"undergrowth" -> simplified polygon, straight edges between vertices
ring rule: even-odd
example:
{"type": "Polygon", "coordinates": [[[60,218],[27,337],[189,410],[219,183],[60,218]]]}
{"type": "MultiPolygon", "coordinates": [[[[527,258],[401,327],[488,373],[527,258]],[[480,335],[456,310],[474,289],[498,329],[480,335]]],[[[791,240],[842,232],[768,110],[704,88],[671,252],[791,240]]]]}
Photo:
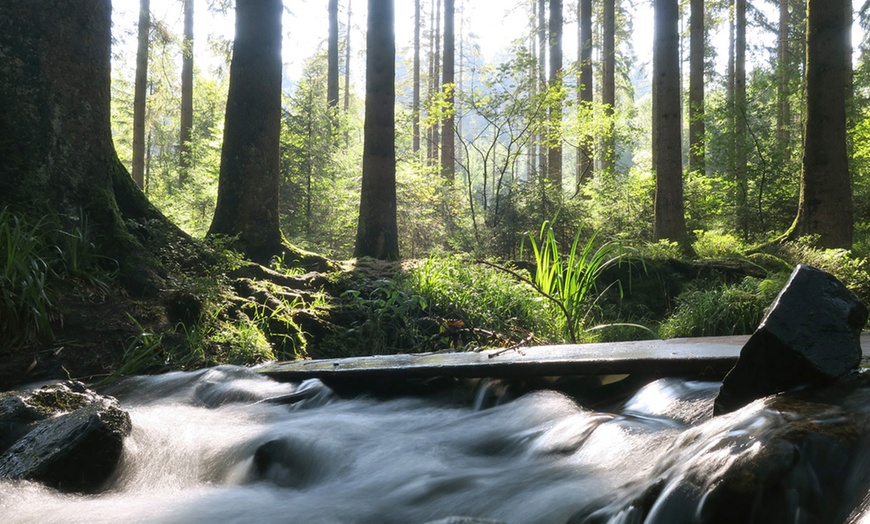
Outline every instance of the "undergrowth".
{"type": "Polygon", "coordinates": [[[90,235],[85,216],[65,217],[65,226],[61,226],[61,217],[49,217],[33,222],[7,208],[0,210],[0,259],[3,263],[0,279],[0,345],[14,348],[44,339],[50,339],[53,333],[52,323],[57,313],[57,305],[62,295],[84,295],[107,293],[114,283],[116,275],[115,263],[99,255],[90,235]]]}

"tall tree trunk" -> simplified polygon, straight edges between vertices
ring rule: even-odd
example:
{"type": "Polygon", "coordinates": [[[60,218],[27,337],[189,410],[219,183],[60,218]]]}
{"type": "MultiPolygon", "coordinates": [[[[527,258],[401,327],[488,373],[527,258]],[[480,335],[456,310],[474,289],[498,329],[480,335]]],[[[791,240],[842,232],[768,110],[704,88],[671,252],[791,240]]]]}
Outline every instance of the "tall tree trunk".
{"type": "MultiPolygon", "coordinates": [[[[561,96],[556,98],[549,108],[549,131],[550,137],[548,151],[548,180],[552,187],[555,195],[558,199],[562,192],[562,146],[561,142],[562,114],[562,103],[561,96]]],[[[556,91],[561,91],[562,77],[562,33],[563,29],[562,12],[562,0],[550,0],[549,27],[549,43],[550,47],[549,72],[549,82],[550,88],[556,91]]]]}
{"type": "Polygon", "coordinates": [[[113,144],[110,117],[111,41],[111,3],[107,0],[4,0],[0,5],[0,115],[0,185],[0,208],[7,206],[43,217],[47,212],[59,217],[77,217],[84,213],[102,254],[121,263],[121,283],[130,291],[143,293],[153,289],[147,285],[159,279],[147,267],[148,254],[127,230],[126,221],[156,220],[149,232],[157,237],[167,227],[180,234],[147,200],[118,159],[113,144]]]}
{"type": "Polygon", "coordinates": [[[747,144],[746,55],[746,0],[735,0],[735,33],[734,108],[734,163],[735,168],[734,173],[737,186],[737,210],[738,228],[744,239],[749,239],[749,217],[748,194],[749,188],[747,162],[747,144]]]}
{"type": "Polygon", "coordinates": [[[790,27],[789,20],[789,0],[779,0],[779,14],[777,64],[777,106],[776,135],[783,163],[787,164],[790,159],[791,148],[789,147],[791,114],[789,95],[790,60],[789,47],[789,31],[790,27]]]}
{"type": "Polygon", "coordinates": [[[817,246],[827,248],[851,248],[853,239],[852,195],[846,144],[846,85],[850,65],[847,60],[848,32],[852,29],[845,15],[844,0],[807,0],[808,23],[806,55],[807,113],[798,215],[793,229],[795,235],[818,235],[817,246]]]}
{"type": "Polygon", "coordinates": [[[263,262],[281,251],[282,236],[280,232],[278,206],[279,182],[279,137],[280,133],[282,65],[281,58],[281,18],[283,6],[281,0],[236,0],[235,38],[231,65],[217,203],[209,235],[224,235],[237,238],[236,247],[254,260],[263,262]]]}
{"type": "Polygon", "coordinates": [[[455,87],[455,33],[454,29],[455,15],[454,0],[444,0],[444,42],[443,65],[443,85],[447,93],[447,104],[449,112],[443,122],[442,132],[441,171],[443,176],[451,183],[455,180],[455,146],[454,123],[455,87]]]}
{"type": "MultiPolygon", "coordinates": [[[[345,115],[349,112],[350,96],[350,81],[351,59],[351,38],[350,40],[352,17],[351,0],[348,0],[347,11],[347,21],[345,39],[345,65],[344,80],[343,111],[345,115]]],[[[349,147],[349,127],[345,126],[345,145],[349,147]]]]}
{"type": "Polygon", "coordinates": [[[653,84],[653,116],[656,186],[655,197],[654,235],[656,240],[665,239],[678,242],[684,246],[688,245],[684,213],[682,175],[680,100],[679,39],[678,23],[679,17],[678,0],[655,0],[654,7],[653,84]]]}
{"type": "MultiPolygon", "coordinates": [[[[538,29],[538,77],[539,93],[546,93],[547,87],[546,77],[547,55],[548,44],[547,37],[547,25],[546,8],[547,0],[538,0],[538,11],[537,15],[538,29]]],[[[540,180],[543,183],[546,179],[548,171],[547,160],[546,138],[544,133],[540,133],[537,137],[538,159],[538,172],[540,180]]]]}
{"type": "MultiPolygon", "coordinates": [[[[436,64],[437,60],[435,19],[436,5],[436,0],[430,0],[429,27],[429,50],[427,92],[427,100],[431,103],[435,96],[437,87],[436,64]]],[[[427,126],[427,149],[426,158],[427,164],[432,164],[436,153],[435,126],[427,126]]]]}
{"type": "MultiPolygon", "coordinates": [[[[590,108],[593,101],[593,75],[592,52],[592,0],[579,0],[578,6],[578,102],[581,108],[585,106],[590,108]]],[[[592,136],[581,137],[581,142],[577,149],[577,163],[576,190],[578,191],[583,181],[593,175],[593,160],[591,143],[592,136]]]]}
{"type": "Polygon", "coordinates": [[[705,16],[703,0],[691,0],[690,43],[690,78],[689,101],[689,171],[704,175],[705,169],[705,102],[704,81],[705,59],[705,16]]]}
{"type": "Polygon", "coordinates": [[[327,74],[327,103],[330,108],[337,108],[339,100],[339,47],[338,43],[339,39],[338,16],[338,0],[328,0],[328,27],[327,74]]]}
{"type": "MultiPolygon", "coordinates": [[[[436,0],[435,5],[435,25],[434,29],[435,41],[433,67],[433,84],[437,93],[441,85],[439,81],[442,73],[442,58],[441,47],[442,29],[441,25],[442,21],[442,0],[436,0]]],[[[439,160],[441,144],[440,130],[438,125],[432,125],[432,156],[430,161],[433,166],[439,165],[439,160]]]]}
{"type": "MultiPolygon", "coordinates": [[[[605,106],[605,110],[609,119],[613,118],[616,103],[615,88],[615,0],[604,0],[602,56],[603,69],[602,86],[602,102],[605,106]]],[[[612,175],[615,167],[615,140],[613,123],[609,121],[604,140],[604,145],[602,153],[602,167],[605,172],[612,175]]]]}
{"type": "Polygon", "coordinates": [[[145,130],[147,78],[150,24],[150,0],[140,0],[140,4],[138,28],[138,37],[134,91],[133,143],[132,162],[132,177],[140,189],[144,189],[145,130]]]}
{"type": "MultiPolygon", "coordinates": [[[[529,99],[535,101],[538,97],[538,64],[537,43],[538,39],[537,22],[537,6],[538,0],[528,0],[530,9],[529,16],[529,28],[528,41],[530,56],[528,73],[529,83],[529,99]]],[[[537,165],[538,159],[537,146],[538,138],[537,134],[533,133],[528,146],[527,163],[527,179],[530,183],[537,174],[537,165]]]]}
{"type": "Polygon", "coordinates": [[[418,153],[420,149],[420,139],[421,117],[420,111],[421,79],[421,26],[422,22],[421,13],[421,0],[414,0],[415,9],[414,28],[414,47],[413,70],[413,99],[412,103],[413,123],[413,152],[418,153]]]}
{"type": "Polygon", "coordinates": [[[367,44],[366,53],[366,89],[364,135],[363,166],[359,217],[354,256],[394,260],[399,258],[397,222],[395,163],[395,37],[393,0],[368,0],[367,44]]]}
{"type": "Polygon", "coordinates": [[[193,117],[193,56],[194,34],[194,0],[183,0],[184,22],[184,37],[182,47],[181,103],[180,130],[180,144],[179,148],[180,156],[179,185],[183,185],[186,181],[189,168],[192,164],[190,156],[190,143],[192,139],[193,117]]]}

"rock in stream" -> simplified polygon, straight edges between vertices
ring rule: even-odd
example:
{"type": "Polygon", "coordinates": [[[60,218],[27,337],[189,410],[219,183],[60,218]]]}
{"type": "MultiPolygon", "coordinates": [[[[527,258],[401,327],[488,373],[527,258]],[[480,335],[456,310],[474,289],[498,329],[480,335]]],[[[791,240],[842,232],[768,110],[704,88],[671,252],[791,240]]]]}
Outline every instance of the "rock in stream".
{"type": "Polygon", "coordinates": [[[0,393],[0,478],[33,480],[67,492],[93,492],[99,489],[113,472],[120,458],[124,439],[131,431],[130,417],[114,398],[101,396],[89,390],[79,382],[70,381],[34,390],[0,393]]]}
{"type": "Polygon", "coordinates": [[[757,329],[741,351],[738,361],[725,378],[714,406],[714,413],[721,414],[735,410],[757,399],[789,390],[799,386],[824,384],[845,375],[859,366],[863,354],[860,344],[860,333],[868,318],[868,308],[834,276],[816,268],[800,265],[793,272],[790,279],[757,329]]]}

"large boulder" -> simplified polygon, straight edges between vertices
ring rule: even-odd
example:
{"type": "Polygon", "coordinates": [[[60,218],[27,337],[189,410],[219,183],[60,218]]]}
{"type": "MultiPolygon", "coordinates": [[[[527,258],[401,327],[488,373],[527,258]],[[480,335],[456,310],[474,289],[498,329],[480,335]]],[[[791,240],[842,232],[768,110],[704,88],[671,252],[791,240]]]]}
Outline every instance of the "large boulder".
{"type": "Polygon", "coordinates": [[[34,480],[63,491],[92,492],[100,488],[114,470],[121,456],[123,440],[131,431],[131,419],[114,398],[97,395],[77,382],[65,382],[30,391],[4,393],[0,399],[0,478],[34,480]]]}
{"type": "Polygon", "coordinates": [[[861,360],[860,333],[868,318],[868,308],[832,275],[812,267],[800,265],[794,271],[772,307],[750,339],[742,349],[736,365],[725,378],[714,406],[714,414],[720,414],[737,409],[756,399],[785,391],[803,385],[824,383],[840,377],[857,368],[861,360]]]}

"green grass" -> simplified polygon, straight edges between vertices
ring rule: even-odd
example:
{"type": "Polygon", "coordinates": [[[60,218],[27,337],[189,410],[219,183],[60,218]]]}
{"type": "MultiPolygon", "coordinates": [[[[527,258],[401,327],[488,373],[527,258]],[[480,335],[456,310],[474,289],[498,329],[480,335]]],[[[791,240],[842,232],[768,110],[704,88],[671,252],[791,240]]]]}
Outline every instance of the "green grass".
{"type": "Polygon", "coordinates": [[[613,242],[596,243],[597,233],[593,234],[585,244],[581,244],[581,231],[577,232],[567,253],[561,253],[554,230],[549,222],[544,222],[537,238],[529,233],[528,238],[534,257],[536,268],[534,278],[530,282],[535,290],[559,308],[563,315],[569,340],[576,343],[591,317],[599,296],[607,289],[599,290],[599,280],[606,269],[619,263],[623,257],[623,250],[620,245],[613,242]]]}
{"type": "Polygon", "coordinates": [[[89,235],[85,217],[77,217],[67,221],[67,227],[58,226],[59,220],[43,219],[33,222],[5,207],[0,212],[0,258],[3,262],[0,280],[0,344],[14,348],[52,337],[52,321],[56,314],[56,305],[62,293],[107,293],[115,279],[115,271],[105,268],[113,265],[99,255],[89,235]]]}
{"type": "Polygon", "coordinates": [[[788,278],[788,273],[779,273],[765,279],[747,277],[737,284],[713,284],[701,282],[677,296],[677,307],[673,314],[661,324],[659,332],[662,338],[718,336],[750,334],[757,328],[766,310],[772,303],[788,278]]]}

